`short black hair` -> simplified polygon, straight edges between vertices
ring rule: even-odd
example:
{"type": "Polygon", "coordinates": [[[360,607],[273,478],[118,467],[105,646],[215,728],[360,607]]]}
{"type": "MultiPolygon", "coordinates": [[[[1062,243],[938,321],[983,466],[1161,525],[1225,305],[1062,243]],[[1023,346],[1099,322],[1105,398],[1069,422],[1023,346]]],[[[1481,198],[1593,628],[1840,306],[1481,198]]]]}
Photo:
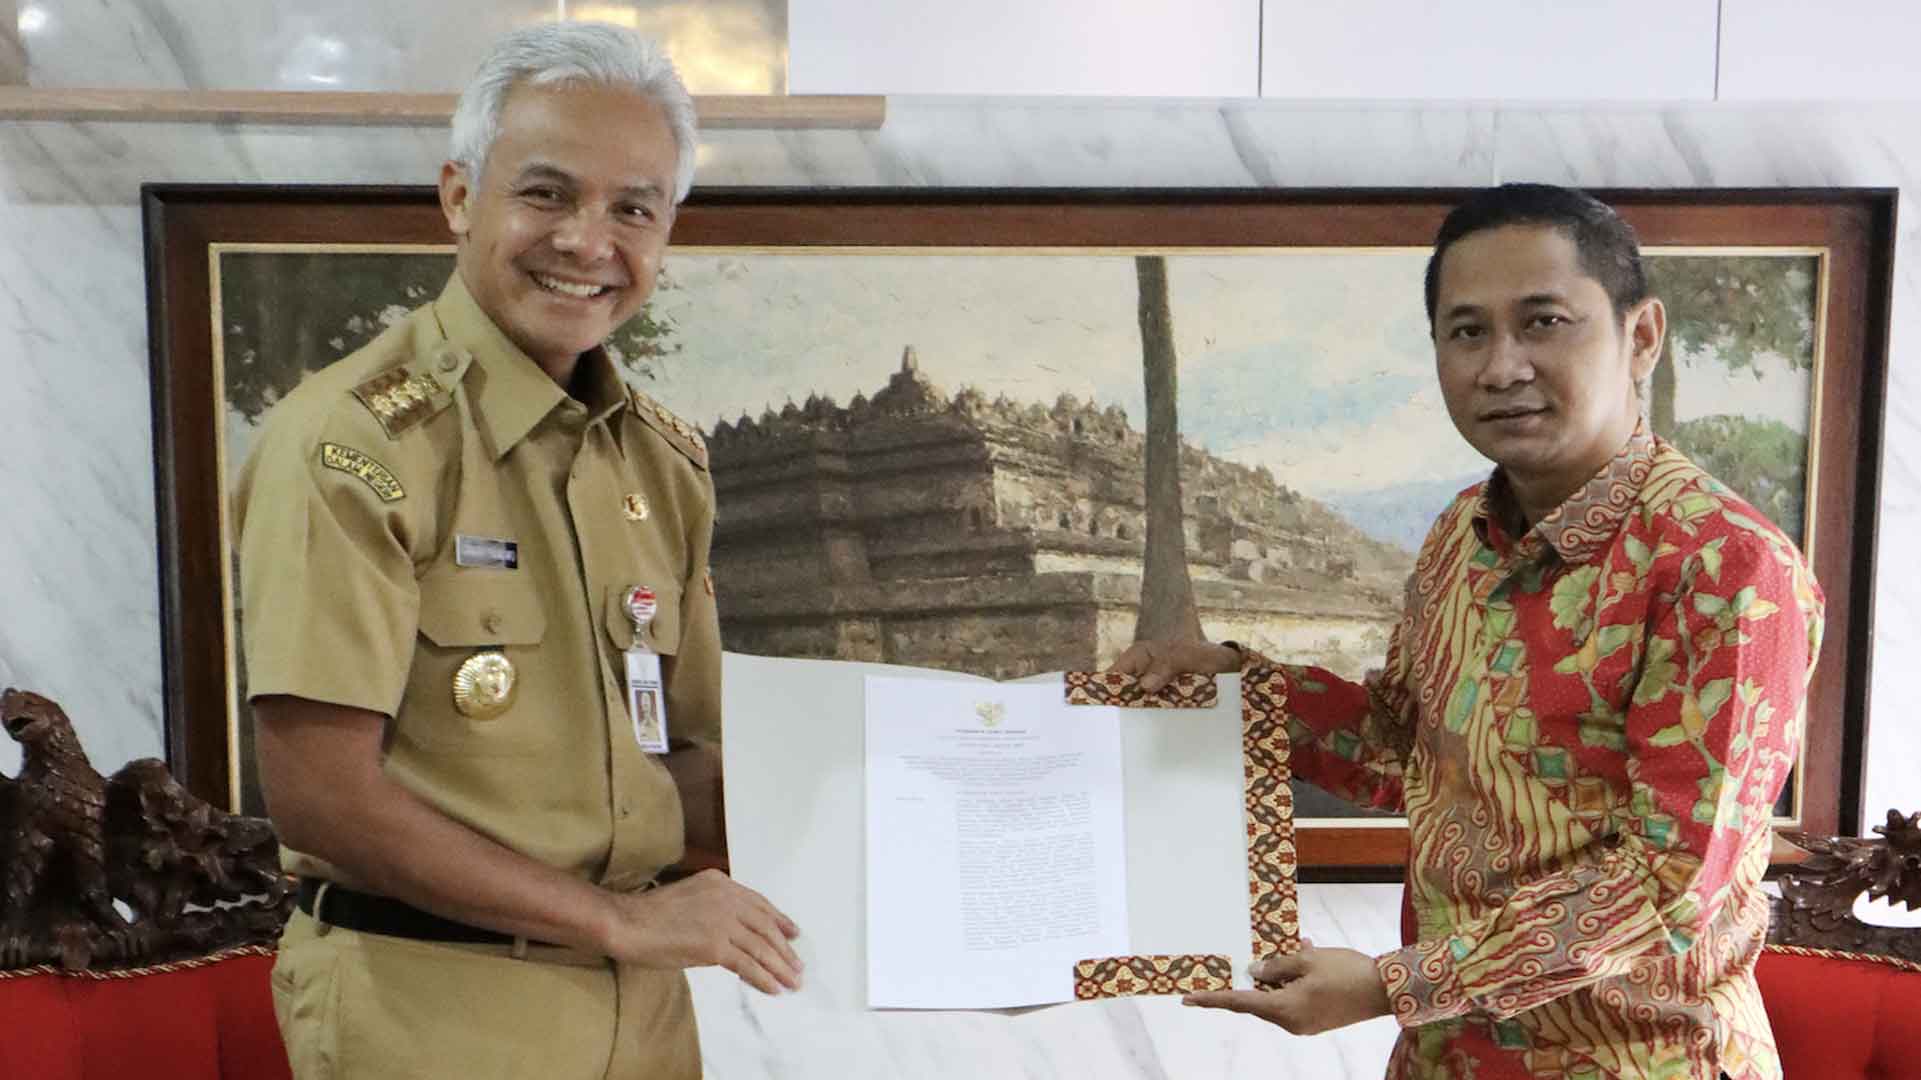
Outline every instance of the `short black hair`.
{"type": "Polygon", "coordinates": [[[1513,183],[1478,191],[1450,212],[1438,230],[1425,275],[1425,302],[1430,328],[1436,315],[1439,271],[1444,255],[1453,244],[1472,233],[1512,225],[1552,227],[1565,234],[1574,245],[1581,269],[1605,288],[1617,318],[1649,294],[1636,232],[1610,206],[1581,191],[1547,184],[1513,183]]]}

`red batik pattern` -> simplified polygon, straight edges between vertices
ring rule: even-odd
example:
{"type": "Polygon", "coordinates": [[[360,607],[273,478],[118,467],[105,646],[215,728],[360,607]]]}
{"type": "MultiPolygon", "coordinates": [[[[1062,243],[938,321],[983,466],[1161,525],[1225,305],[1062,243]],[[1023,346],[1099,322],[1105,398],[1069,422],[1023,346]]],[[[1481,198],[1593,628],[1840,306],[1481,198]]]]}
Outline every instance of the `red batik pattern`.
{"type": "Polygon", "coordinates": [[[1764,936],[1768,906],[1759,886],[1769,850],[1771,806],[1797,756],[1808,675],[1821,638],[1822,598],[1804,560],[1780,531],[1671,447],[1641,433],[1577,495],[1517,539],[1507,532],[1512,503],[1499,476],[1461,494],[1425,540],[1383,671],[1357,685],[1318,669],[1282,668],[1281,710],[1293,736],[1293,773],[1361,803],[1403,808],[1411,829],[1408,889],[1419,923],[1418,941],[1376,962],[1404,1032],[1389,1077],[1661,1077],[1772,1080],[1781,1074],[1752,970],[1764,936]]]}
{"type": "Polygon", "coordinates": [[[1108,672],[1066,672],[1063,677],[1067,704],[1143,708],[1212,708],[1218,700],[1218,691],[1214,677],[1204,674],[1178,674],[1158,691],[1148,692],[1140,687],[1137,676],[1108,672]]]}
{"type": "Polygon", "coordinates": [[[1075,966],[1075,999],[1086,1000],[1129,996],[1185,994],[1199,991],[1232,989],[1232,972],[1230,958],[1220,955],[1185,954],[1180,955],[1129,956],[1081,960],[1075,966]]]}
{"type": "Polygon", "coordinates": [[[1255,960],[1300,951],[1299,902],[1296,887],[1298,859],[1294,832],[1288,733],[1283,719],[1287,690],[1286,677],[1277,670],[1250,669],[1242,676],[1244,774],[1252,949],[1255,960]]]}

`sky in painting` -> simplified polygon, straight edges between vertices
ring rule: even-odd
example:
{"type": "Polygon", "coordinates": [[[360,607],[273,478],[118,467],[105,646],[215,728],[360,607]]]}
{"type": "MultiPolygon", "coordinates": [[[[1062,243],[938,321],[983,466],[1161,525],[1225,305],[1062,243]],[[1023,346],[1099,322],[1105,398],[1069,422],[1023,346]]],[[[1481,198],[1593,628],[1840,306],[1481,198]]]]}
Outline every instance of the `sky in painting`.
{"type": "MultiPolygon", "coordinates": [[[[1063,393],[1124,409],[1137,429],[1145,420],[1135,269],[1131,256],[1039,255],[693,256],[683,252],[670,257],[674,288],[656,297],[655,311],[675,320],[683,350],[663,368],[658,395],[703,425],[822,392],[844,403],[858,390],[871,396],[899,366],[904,346],[915,346],[925,375],[949,394],[968,384],[988,395],[1050,404],[1063,393]]],[[[1169,287],[1179,365],[1181,425],[1186,439],[1224,458],[1268,466],[1282,482],[1311,494],[1371,488],[1420,476],[1477,470],[1480,460],[1454,433],[1439,405],[1420,307],[1420,256],[1322,253],[1279,257],[1265,254],[1170,256],[1169,287]]]]}
{"type": "MultiPolygon", "coordinates": [[[[669,255],[666,286],[652,299],[653,314],[671,321],[678,351],[656,366],[648,390],[701,427],[823,394],[845,404],[857,391],[872,396],[900,366],[903,348],[915,347],[923,373],[950,395],[965,386],[1020,402],[1051,404],[1063,394],[1123,408],[1137,430],[1145,418],[1134,259],[1128,254],[827,252],[804,254],[676,248],[669,255]]],[[[1412,548],[1451,494],[1484,475],[1488,466],[1452,429],[1436,388],[1421,299],[1424,249],[1168,254],[1170,301],[1179,363],[1180,419],[1184,438],[1220,457],[1269,469],[1279,482],[1335,506],[1372,535],[1412,548]]],[[[1768,363],[1761,378],[1730,374],[1710,356],[1693,357],[1679,368],[1677,419],[1727,412],[1777,419],[1799,433],[1807,429],[1807,383],[1768,363]]],[[[230,410],[226,447],[229,472],[238,470],[256,426],[230,410]]]]}
{"type": "MultiPolygon", "coordinates": [[[[681,351],[662,365],[651,391],[703,427],[820,393],[845,404],[857,391],[872,396],[899,367],[904,347],[915,347],[923,374],[950,394],[967,385],[1020,402],[1051,403],[1062,394],[1124,408],[1136,429],[1144,422],[1135,265],[1130,255],[968,254],[776,254],[679,250],[669,256],[670,287],[655,296],[653,311],[674,321],[681,351]]],[[[1357,523],[1383,538],[1411,544],[1453,491],[1478,478],[1489,466],[1453,431],[1435,384],[1421,298],[1424,250],[1169,254],[1169,292],[1179,364],[1180,425],[1187,440],[1227,460],[1266,467],[1285,485],[1354,512],[1357,523]]],[[[1677,419],[1720,411],[1772,417],[1801,432],[1807,428],[1807,399],[1802,380],[1729,376],[1710,356],[1680,367],[1677,419]]]]}

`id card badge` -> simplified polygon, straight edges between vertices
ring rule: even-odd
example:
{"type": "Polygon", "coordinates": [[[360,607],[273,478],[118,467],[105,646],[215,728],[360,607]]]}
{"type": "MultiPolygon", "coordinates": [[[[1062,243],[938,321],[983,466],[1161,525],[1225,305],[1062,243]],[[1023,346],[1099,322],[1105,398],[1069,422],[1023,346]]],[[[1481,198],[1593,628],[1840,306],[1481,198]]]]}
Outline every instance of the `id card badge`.
{"type": "Polygon", "coordinates": [[[641,749],[649,753],[664,754],[668,749],[666,711],[659,654],[637,647],[625,651],[625,663],[628,703],[636,740],[641,749]]]}
{"type": "Polygon", "coordinates": [[[667,716],[660,656],[644,646],[642,639],[657,610],[657,600],[652,590],[644,586],[632,586],[625,592],[624,601],[626,611],[635,626],[635,643],[623,653],[628,706],[637,744],[646,753],[664,754],[668,751],[667,716]]]}

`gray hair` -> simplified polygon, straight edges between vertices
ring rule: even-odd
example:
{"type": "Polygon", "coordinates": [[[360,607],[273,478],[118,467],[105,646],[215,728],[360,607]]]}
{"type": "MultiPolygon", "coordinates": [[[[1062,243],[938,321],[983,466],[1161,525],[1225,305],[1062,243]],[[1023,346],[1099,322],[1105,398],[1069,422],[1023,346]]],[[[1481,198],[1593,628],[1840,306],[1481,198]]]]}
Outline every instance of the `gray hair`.
{"type": "Polygon", "coordinates": [[[507,92],[521,84],[540,86],[581,83],[627,88],[658,101],[664,107],[677,150],[677,171],[673,200],[678,205],[686,196],[693,182],[697,137],[694,105],[672,62],[657,42],[622,26],[589,22],[542,22],[513,31],[496,43],[460,96],[452,121],[449,156],[478,179],[499,129],[507,92]]]}

